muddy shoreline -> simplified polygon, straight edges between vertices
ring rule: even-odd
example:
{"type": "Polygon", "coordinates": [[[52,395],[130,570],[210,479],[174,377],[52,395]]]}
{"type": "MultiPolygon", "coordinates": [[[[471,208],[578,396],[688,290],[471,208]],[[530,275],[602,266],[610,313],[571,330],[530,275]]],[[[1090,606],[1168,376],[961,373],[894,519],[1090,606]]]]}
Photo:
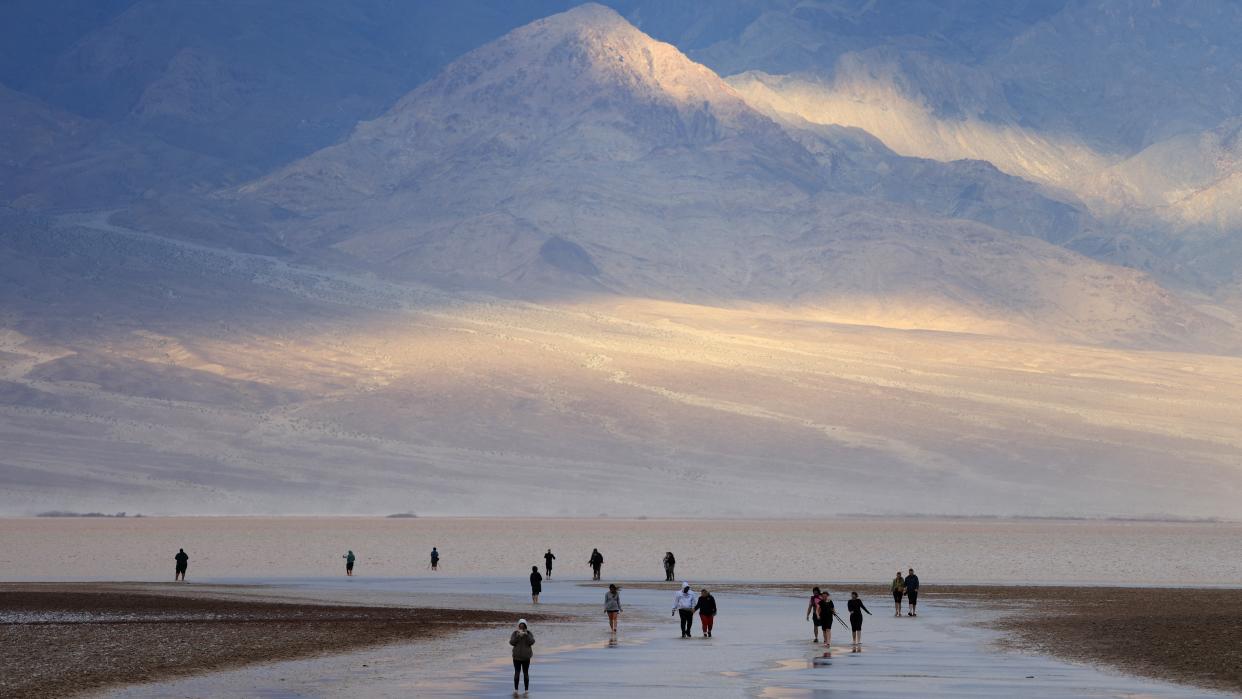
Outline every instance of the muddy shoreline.
{"type": "Polygon", "coordinates": [[[1021,651],[1033,651],[1069,660],[1101,664],[1135,675],[1216,690],[1242,693],[1242,646],[1237,639],[1242,626],[1242,590],[1197,588],[958,586],[928,588],[921,599],[983,605],[1005,612],[992,626],[1006,633],[1008,646],[1021,651]]]}
{"type": "MultiPolygon", "coordinates": [[[[248,665],[337,653],[375,645],[416,642],[459,630],[496,624],[496,614],[478,610],[346,605],[242,599],[223,589],[200,586],[151,590],[149,585],[101,584],[0,584],[0,696],[28,699],[47,699],[77,695],[107,688],[248,665]]],[[[530,615],[531,620],[549,621],[552,616],[530,615]]]]}

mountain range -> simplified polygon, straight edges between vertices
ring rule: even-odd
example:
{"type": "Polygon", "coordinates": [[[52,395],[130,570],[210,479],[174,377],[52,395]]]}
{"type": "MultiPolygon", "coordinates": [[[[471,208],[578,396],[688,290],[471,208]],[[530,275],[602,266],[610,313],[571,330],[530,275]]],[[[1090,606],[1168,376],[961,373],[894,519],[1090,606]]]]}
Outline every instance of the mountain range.
{"type": "Polygon", "coordinates": [[[1,288],[0,401],[6,512],[54,509],[199,511],[494,512],[515,489],[553,504],[555,514],[685,514],[668,483],[720,493],[732,514],[879,512],[1237,516],[1240,446],[1242,252],[1237,48],[1221,27],[1242,27],[1237,11],[1188,3],[948,3],[762,2],[604,5],[568,3],[363,5],[187,4],[182,13],[142,0],[99,4],[72,26],[42,25],[51,9],[19,2],[6,11],[52,33],[0,55],[1,288]],[[823,477],[835,485],[828,504],[797,494],[801,483],[823,477]],[[918,485],[926,500],[886,499],[891,477],[918,485]]]}

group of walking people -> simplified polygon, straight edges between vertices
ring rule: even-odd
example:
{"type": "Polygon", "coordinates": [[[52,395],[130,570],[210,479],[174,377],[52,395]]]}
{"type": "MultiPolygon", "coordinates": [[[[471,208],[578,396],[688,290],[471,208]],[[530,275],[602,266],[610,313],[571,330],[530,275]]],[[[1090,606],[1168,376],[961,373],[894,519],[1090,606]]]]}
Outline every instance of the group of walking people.
{"type": "Polygon", "coordinates": [[[872,615],[855,590],[851,593],[851,597],[847,602],[846,608],[849,615],[848,625],[836,611],[835,603],[830,593],[818,587],[813,587],[805,617],[813,623],[813,642],[818,642],[822,630],[824,647],[831,647],[831,636],[834,620],[844,627],[849,626],[852,636],[852,652],[861,651],[861,636],[863,621],[863,614],[872,615]]]}

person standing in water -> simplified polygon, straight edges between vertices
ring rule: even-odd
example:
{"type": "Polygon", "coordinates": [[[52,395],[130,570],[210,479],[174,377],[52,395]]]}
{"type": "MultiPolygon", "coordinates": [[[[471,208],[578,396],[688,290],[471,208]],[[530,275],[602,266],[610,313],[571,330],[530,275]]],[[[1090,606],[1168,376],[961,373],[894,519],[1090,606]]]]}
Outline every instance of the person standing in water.
{"type": "Polygon", "coordinates": [[[552,576],[553,562],[556,558],[549,548],[544,555],[546,576],[550,578],[552,576]]]}
{"type": "Polygon", "coordinates": [[[604,559],[602,555],[597,548],[594,548],[588,562],[593,571],[593,580],[597,581],[601,579],[601,569],[604,559]]]}
{"type": "Polygon", "coordinates": [[[694,608],[700,615],[701,626],[704,637],[711,638],[714,626],[714,617],[717,613],[717,606],[714,598],[707,589],[701,589],[700,594],[694,608]]]}
{"type": "Polygon", "coordinates": [[[537,566],[533,566],[529,577],[532,595],[532,600],[534,604],[538,604],[541,591],[541,585],[543,578],[538,571],[537,566]]]}
{"type": "Polygon", "coordinates": [[[524,681],[524,691],[529,691],[529,668],[533,653],[532,647],[535,643],[535,637],[529,629],[525,619],[519,619],[518,628],[511,633],[509,643],[513,647],[512,654],[514,669],[514,692],[518,692],[519,679],[524,681]]]}
{"type": "Polygon", "coordinates": [[[341,556],[346,560],[346,576],[353,576],[353,570],[356,558],[353,551],[349,550],[346,555],[341,556]]]}
{"type": "Polygon", "coordinates": [[[663,565],[666,576],[665,581],[670,582],[675,580],[675,568],[676,560],[672,552],[670,551],[666,553],[663,559],[663,565]]]}
{"type": "Polygon", "coordinates": [[[821,589],[817,586],[813,588],[806,612],[806,619],[811,620],[813,625],[813,632],[814,634],[813,641],[818,643],[819,639],[819,629],[818,610],[821,593],[821,589]]]}
{"type": "Polygon", "coordinates": [[[853,651],[857,652],[861,650],[861,634],[863,619],[862,612],[871,613],[859,597],[858,593],[855,591],[851,593],[851,598],[847,603],[847,608],[850,615],[849,617],[852,634],[853,651]]]}
{"type": "Polygon", "coordinates": [[[835,614],[835,605],[831,598],[831,594],[825,591],[821,593],[817,610],[818,621],[822,632],[825,647],[830,647],[831,635],[831,628],[835,614]]]}
{"type": "Polygon", "coordinates": [[[430,555],[430,567],[432,571],[438,571],[438,564],[440,557],[437,549],[434,545],[430,555]]]}
{"type": "Polygon", "coordinates": [[[681,638],[692,638],[692,628],[693,616],[697,600],[688,583],[683,581],[681,590],[675,596],[673,604],[672,615],[680,615],[681,638]]]}
{"type": "Polygon", "coordinates": [[[905,587],[909,611],[907,615],[913,617],[917,617],[917,600],[919,591],[920,583],[918,576],[914,572],[913,568],[909,568],[908,573],[905,579],[905,587]]]}
{"type": "Polygon", "coordinates": [[[175,556],[175,581],[185,581],[185,576],[188,566],[188,560],[190,559],[182,547],[175,556]]]}
{"type": "Polygon", "coordinates": [[[615,634],[617,631],[619,615],[622,611],[619,595],[619,588],[614,584],[610,584],[608,590],[605,594],[604,599],[604,609],[608,617],[611,632],[615,634]]]}
{"type": "Polygon", "coordinates": [[[899,570],[891,584],[891,590],[895,605],[895,617],[901,617],[901,610],[902,600],[906,590],[905,582],[899,570]]]}

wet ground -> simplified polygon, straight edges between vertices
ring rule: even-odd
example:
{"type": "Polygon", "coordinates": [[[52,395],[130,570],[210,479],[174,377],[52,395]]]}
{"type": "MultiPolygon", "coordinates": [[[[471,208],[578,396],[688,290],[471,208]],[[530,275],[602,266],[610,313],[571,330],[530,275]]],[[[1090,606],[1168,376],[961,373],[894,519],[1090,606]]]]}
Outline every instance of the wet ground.
{"type": "MultiPolygon", "coordinates": [[[[1203,697],[1230,696],[1001,649],[998,633],[981,625],[995,613],[928,601],[917,618],[894,618],[890,599],[867,599],[874,616],[866,617],[862,652],[850,653],[847,632],[837,628],[830,651],[812,643],[803,600],[771,594],[721,593],[715,638],[696,637],[680,640],[676,620],[670,615],[673,590],[625,589],[621,595],[626,608],[616,639],[610,638],[602,609],[602,590],[573,581],[546,581],[541,612],[586,614],[583,622],[537,625],[531,696],[582,697],[653,696],[702,697],[999,697],[1203,697]]],[[[136,686],[104,694],[114,699],[152,699],[156,697],[261,697],[269,699],[511,696],[512,674],[506,631],[466,629],[460,633],[414,645],[390,645],[341,655],[263,665],[180,680],[136,686]]],[[[525,581],[476,578],[354,579],[304,579],[275,581],[283,594],[360,603],[402,600],[408,604],[492,610],[498,619],[513,621],[531,609],[525,581]]],[[[832,590],[842,607],[849,590],[832,590]]]]}

